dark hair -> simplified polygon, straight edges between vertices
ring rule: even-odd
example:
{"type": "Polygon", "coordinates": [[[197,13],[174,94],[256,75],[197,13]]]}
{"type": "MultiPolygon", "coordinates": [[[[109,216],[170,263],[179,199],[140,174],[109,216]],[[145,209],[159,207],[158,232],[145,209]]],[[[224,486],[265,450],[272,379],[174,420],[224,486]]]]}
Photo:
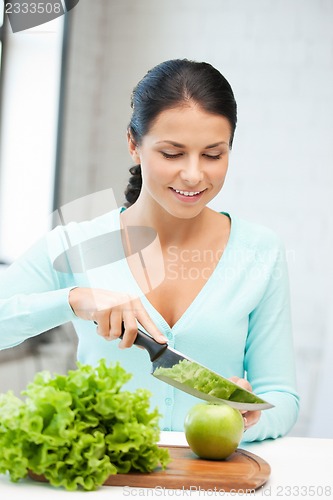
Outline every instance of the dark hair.
{"type": "MultiPolygon", "coordinates": [[[[131,98],[132,116],[128,129],[134,142],[139,145],[144,137],[148,132],[154,121],[161,112],[192,101],[200,105],[202,109],[209,113],[221,115],[228,119],[231,127],[230,149],[232,144],[237,121],[237,106],[231,86],[221,73],[210,64],[203,62],[190,61],[186,59],[176,59],[163,62],[150,70],[137,85],[134,89],[131,98]]],[[[139,196],[142,184],[141,165],[136,165],[130,168],[131,175],[125,194],[127,207],[133,204],[139,196]]]]}

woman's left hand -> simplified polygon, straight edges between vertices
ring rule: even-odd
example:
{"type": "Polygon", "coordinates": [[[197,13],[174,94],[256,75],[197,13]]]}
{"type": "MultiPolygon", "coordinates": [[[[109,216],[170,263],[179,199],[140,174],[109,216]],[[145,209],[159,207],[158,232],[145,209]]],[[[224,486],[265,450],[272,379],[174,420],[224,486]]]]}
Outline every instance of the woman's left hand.
{"type": "MultiPolygon", "coordinates": [[[[241,411],[244,421],[244,431],[245,431],[254,425],[258,422],[261,416],[261,411],[257,410],[252,410],[254,411],[241,411]]],[[[252,392],[252,387],[250,383],[245,379],[237,377],[238,376],[234,376],[230,378],[230,380],[238,385],[243,388],[251,392],[252,392]]]]}

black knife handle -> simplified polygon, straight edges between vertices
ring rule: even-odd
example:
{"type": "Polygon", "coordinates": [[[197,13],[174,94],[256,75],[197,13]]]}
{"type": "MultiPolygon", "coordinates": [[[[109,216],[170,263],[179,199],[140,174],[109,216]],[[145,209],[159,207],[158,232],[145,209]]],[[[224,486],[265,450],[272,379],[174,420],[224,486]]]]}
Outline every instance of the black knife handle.
{"type": "MultiPolygon", "coordinates": [[[[151,362],[158,358],[164,351],[164,350],[168,348],[168,343],[162,344],[157,342],[150,336],[144,332],[139,328],[138,329],[137,337],[134,342],[135,345],[142,347],[148,351],[150,358],[151,362]]],[[[123,322],[122,324],[122,332],[119,338],[122,338],[125,330],[123,322]]],[[[97,323],[95,320],[94,322],[96,325],[97,323]]]]}
{"type": "Polygon", "coordinates": [[[135,345],[142,347],[148,351],[150,358],[151,362],[155,361],[164,351],[164,350],[168,348],[168,343],[162,344],[158,343],[158,342],[141,330],[139,328],[138,330],[137,336],[134,342],[135,345]]]}

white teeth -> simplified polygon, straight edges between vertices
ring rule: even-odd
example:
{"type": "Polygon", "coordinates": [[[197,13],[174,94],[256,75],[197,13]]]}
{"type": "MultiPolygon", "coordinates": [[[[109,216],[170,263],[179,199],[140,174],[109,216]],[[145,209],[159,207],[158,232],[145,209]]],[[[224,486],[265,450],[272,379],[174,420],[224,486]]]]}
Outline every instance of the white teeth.
{"type": "Polygon", "coordinates": [[[182,195],[187,196],[194,196],[198,194],[200,194],[201,191],[193,192],[183,191],[175,189],[174,189],[176,192],[182,195]]]}

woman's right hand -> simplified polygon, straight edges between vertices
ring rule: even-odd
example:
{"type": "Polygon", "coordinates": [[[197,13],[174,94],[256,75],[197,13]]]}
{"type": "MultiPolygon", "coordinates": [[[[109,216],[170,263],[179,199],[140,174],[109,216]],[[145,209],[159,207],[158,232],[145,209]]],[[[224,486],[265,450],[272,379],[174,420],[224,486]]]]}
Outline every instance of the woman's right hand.
{"type": "Polygon", "coordinates": [[[127,348],[132,346],[137,336],[137,320],[157,342],[166,344],[167,340],[162,333],[158,330],[139,299],[131,297],[127,294],[110,291],[102,289],[86,288],[77,287],[72,289],[69,294],[69,303],[76,316],[84,320],[93,321],[97,324],[97,333],[107,340],[113,340],[119,338],[122,332],[122,323],[124,323],[125,332],[119,346],[121,348],[127,348]]]}

